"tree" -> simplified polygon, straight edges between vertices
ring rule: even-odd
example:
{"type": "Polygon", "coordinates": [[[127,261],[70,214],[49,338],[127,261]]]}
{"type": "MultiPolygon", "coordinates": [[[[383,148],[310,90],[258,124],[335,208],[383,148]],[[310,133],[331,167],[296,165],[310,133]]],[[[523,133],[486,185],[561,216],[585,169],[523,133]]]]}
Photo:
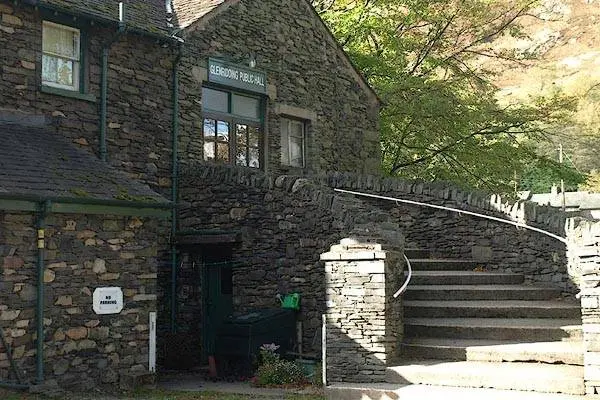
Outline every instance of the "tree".
{"type": "Polygon", "coordinates": [[[504,104],[497,99],[498,90],[491,82],[494,72],[488,66],[493,59],[495,67],[509,63],[526,63],[533,54],[492,47],[491,42],[502,35],[520,35],[518,20],[531,15],[536,2],[532,0],[313,0],[314,4],[354,62],[379,94],[384,103],[381,119],[382,132],[383,168],[388,174],[428,180],[449,180],[464,185],[505,192],[514,189],[514,176],[536,157],[532,141],[540,141],[547,126],[565,117],[565,113],[572,105],[571,100],[557,93],[547,98],[531,99],[530,105],[504,104]]]}

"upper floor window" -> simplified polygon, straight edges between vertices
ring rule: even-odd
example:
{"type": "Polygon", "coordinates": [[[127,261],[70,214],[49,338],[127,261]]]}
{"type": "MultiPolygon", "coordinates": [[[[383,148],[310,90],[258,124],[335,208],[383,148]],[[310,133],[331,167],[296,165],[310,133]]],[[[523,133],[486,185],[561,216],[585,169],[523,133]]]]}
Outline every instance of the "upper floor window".
{"type": "Polygon", "coordinates": [[[303,121],[285,118],[281,118],[281,161],[282,165],[304,168],[306,166],[305,157],[305,149],[306,145],[305,132],[305,124],[303,121]]]}
{"type": "Polygon", "coordinates": [[[229,91],[203,87],[202,92],[203,116],[203,154],[204,160],[211,160],[230,163],[259,169],[262,165],[261,145],[263,140],[263,134],[261,101],[259,97],[250,96],[229,91]]]}
{"type": "Polygon", "coordinates": [[[42,47],[43,51],[42,62],[42,83],[45,85],[68,90],[79,91],[80,87],[80,61],[81,56],[80,39],[80,33],[79,29],[46,21],[44,21],[42,28],[42,47]]]}

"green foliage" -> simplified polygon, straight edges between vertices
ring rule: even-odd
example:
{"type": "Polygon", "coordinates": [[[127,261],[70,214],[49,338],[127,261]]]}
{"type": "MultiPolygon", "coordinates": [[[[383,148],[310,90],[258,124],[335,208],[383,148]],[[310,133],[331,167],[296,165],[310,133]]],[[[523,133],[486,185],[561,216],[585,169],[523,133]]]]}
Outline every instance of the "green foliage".
{"type": "Polygon", "coordinates": [[[303,385],[308,383],[302,366],[295,362],[284,360],[272,349],[267,349],[261,348],[260,357],[261,355],[261,361],[256,374],[254,381],[258,386],[287,385],[303,385]]]}
{"type": "Polygon", "coordinates": [[[487,69],[484,61],[492,59],[496,64],[520,62],[535,55],[494,48],[490,43],[495,39],[504,35],[519,37],[523,34],[518,23],[537,3],[533,0],[312,0],[314,4],[354,62],[382,98],[384,105],[381,116],[381,128],[384,171],[392,175],[429,180],[451,180],[461,185],[505,192],[514,189],[514,176],[536,157],[530,142],[543,140],[546,126],[563,120],[574,105],[573,100],[555,93],[545,98],[530,98],[528,105],[503,104],[498,101],[498,89],[491,82],[493,71],[487,69]]]}
{"type": "Polygon", "coordinates": [[[520,181],[520,190],[529,190],[535,193],[548,193],[553,185],[559,186],[561,179],[564,181],[566,191],[576,191],[578,187],[586,182],[587,176],[576,169],[571,165],[567,164],[561,164],[551,159],[541,158],[528,165],[523,174],[520,181]]]}

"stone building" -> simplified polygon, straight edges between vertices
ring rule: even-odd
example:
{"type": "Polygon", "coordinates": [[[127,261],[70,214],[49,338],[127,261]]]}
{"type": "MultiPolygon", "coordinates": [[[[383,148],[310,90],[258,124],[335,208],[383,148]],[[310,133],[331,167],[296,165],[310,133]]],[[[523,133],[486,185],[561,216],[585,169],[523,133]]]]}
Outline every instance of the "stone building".
{"type": "MultiPolygon", "coordinates": [[[[204,351],[201,338],[206,328],[208,283],[215,277],[198,272],[197,265],[224,265],[217,272],[220,284],[230,285],[231,308],[222,314],[275,303],[271,293],[283,293],[299,285],[311,293],[302,307],[310,329],[323,307],[318,304],[319,284],[311,285],[312,267],[289,264],[291,259],[300,260],[310,251],[311,260],[352,226],[342,213],[326,222],[309,219],[320,226],[321,232],[301,251],[285,245],[287,227],[297,224],[281,218],[302,207],[286,196],[265,202],[266,192],[253,197],[254,206],[274,204],[268,218],[282,228],[281,237],[269,238],[269,228],[256,219],[258,236],[247,231],[248,220],[235,224],[249,212],[248,197],[235,200],[227,210],[219,206],[219,193],[193,177],[200,171],[207,179],[215,168],[222,174],[241,169],[243,176],[262,176],[266,173],[306,176],[333,170],[360,173],[377,173],[380,161],[378,126],[379,99],[350,62],[307,0],[150,1],[0,0],[0,134],[3,144],[0,154],[0,329],[7,342],[0,345],[0,384],[18,386],[52,381],[64,386],[112,383],[147,373],[153,361],[151,312],[158,312],[159,358],[177,353],[172,347],[187,333],[188,345],[204,351]],[[113,314],[98,314],[93,305],[96,288],[120,287],[124,306],[113,314]],[[246,256],[258,238],[274,242],[253,254],[264,262],[264,270],[246,256]],[[253,278],[242,286],[249,270],[253,278]]],[[[227,183],[225,198],[239,190],[227,183]]]]}

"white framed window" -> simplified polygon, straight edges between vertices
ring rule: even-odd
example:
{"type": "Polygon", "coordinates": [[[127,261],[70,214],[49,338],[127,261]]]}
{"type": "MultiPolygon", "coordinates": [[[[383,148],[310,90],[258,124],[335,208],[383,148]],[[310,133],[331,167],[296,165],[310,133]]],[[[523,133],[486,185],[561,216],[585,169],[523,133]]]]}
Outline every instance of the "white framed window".
{"type": "Polygon", "coordinates": [[[281,163],[288,166],[304,168],[306,165],[306,149],[306,127],[303,121],[294,119],[282,118],[281,121],[281,163]]]}
{"type": "Polygon", "coordinates": [[[47,21],[43,21],[42,30],[42,84],[48,86],[75,91],[79,91],[80,87],[80,65],[81,49],[80,39],[81,35],[79,29],[47,21]]]}

